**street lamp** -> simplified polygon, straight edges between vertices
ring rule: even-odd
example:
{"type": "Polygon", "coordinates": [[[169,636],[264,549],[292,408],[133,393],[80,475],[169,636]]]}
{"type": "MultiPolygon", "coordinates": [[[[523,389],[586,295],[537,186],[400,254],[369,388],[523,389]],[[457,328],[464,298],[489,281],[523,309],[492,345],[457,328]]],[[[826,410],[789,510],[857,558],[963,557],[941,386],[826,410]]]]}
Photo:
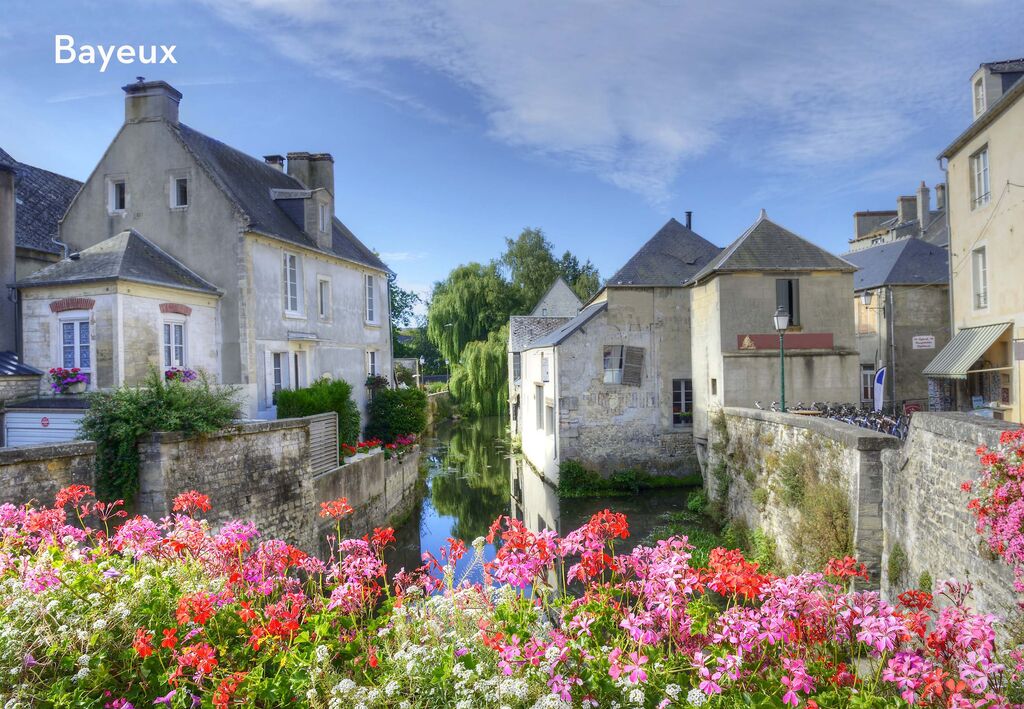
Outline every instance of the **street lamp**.
{"type": "Polygon", "coordinates": [[[781,411],[786,412],[785,393],[785,367],[784,358],[785,354],[784,345],[784,335],[789,325],[790,316],[783,306],[779,306],[773,317],[774,326],[779,335],[780,347],[780,371],[781,393],[781,411]]]}

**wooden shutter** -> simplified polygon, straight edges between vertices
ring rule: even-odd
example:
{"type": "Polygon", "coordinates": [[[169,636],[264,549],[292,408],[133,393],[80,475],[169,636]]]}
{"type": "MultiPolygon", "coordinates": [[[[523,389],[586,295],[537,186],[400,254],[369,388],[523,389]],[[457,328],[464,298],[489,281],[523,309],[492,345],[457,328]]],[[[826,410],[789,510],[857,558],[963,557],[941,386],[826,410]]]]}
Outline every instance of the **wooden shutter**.
{"type": "Polygon", "coordinates": [[[791,314],[788,299],[788,279],[776,279],[776,310],[781,307],[791,314]]]}
{"type": "Polygon", "coordinates": [[[332,470],[338,466],[338,460],[339,452],[337,415],[334,411],[326,414],[322,414],[308,417],[310,437],[310,461],[312,472],[318,474],[332,470]]]}
{"type": "Polygon", "coordinates": [[[791,323],[794,325],[801,325],[800,314],[799,279],[793,279],[790,281],[791,285],[791,323]]]}
{"type": "Polygon", "coordinates": [[[644,354],[644,348],[634,347],[624,347],[624,360],[622,378],[622,385],[640,386],[642,377],[644,354]]]}

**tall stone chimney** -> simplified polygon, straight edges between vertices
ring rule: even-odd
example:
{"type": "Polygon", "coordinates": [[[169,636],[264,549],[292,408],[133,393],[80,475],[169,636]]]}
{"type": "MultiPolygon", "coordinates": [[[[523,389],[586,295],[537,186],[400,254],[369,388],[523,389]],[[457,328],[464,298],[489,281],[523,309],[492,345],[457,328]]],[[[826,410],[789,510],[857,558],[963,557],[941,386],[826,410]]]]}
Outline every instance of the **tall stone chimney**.
{"type": "Polygon", "coordinates": [[[16,281],[15,260],[16,253],[15,234],[15,211],[16,207],[15,184],[15,167],[0,161],[0,351],[16,351],[17,311],[16,303],[11,298],[12,294],[8,287],[16,281]]]}
{"type": "Polygon", "coordinates": [[[898,218],[901,223],[915,219],[917,217],[916,196],[901,196],[897,198],[897,212],[898,218]]]}
{"type": "Polygon", "coordinates": [[[923,233],[929,225],[931,220],[930,207],[930,191],[925,182],[921,181],[920,186],[918,187],[916,199],[917,215],[920,231],[923,233]]]}
{"type": "Polygon", "coordinates": [[[181,93],[165,81],[145,81],[143,77],[138,77],[138,82],[121,87],[126,94],[125,109],[125,123],[137,123],[151,121],[163,120],[177,125],[179,116],[179,104],[182,97],[181,93]]]}
{"type": "Polygon", "coordinates": [[[935,186],[936,200],[936,210],[941,211],[945,210],[946,206],[946,187],[945,183],[939,183],[935,186]]]}
{"type": "Polygon", "coordinates": [[[328,251],[332,250],[333,238],[334,196],[334,170],[333,157],[328,153],[289,152],[287,156],[287,172],[312,192],[304,202],[305,232],[315,239],[319,247],[328,251]]]}

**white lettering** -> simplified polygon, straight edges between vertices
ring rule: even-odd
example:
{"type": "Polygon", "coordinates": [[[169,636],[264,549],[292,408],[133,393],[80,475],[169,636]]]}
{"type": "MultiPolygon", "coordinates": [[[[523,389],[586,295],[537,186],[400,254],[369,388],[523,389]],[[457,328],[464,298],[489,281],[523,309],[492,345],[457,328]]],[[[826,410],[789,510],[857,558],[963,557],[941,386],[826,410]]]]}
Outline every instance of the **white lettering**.
{"type": "Polygon", "coordinates": [[[101,45],[97,47],[99,51],[102,62],[100,71],[102,73],[106,71],[109,61],[114,55],[114,44],[107,47],[101,45]]]}
{"type": "Polygon", "coordinates": [[[59,64],[74,63],[76,56],[76,52],[74,48],[74,38],[69,35],[55,35],[55,63],[59,64]],[[68,52],[67,58],[64,58],[62,52],[68,52]]]}
{"type": "Polygon", "coordinates": [[[55,64],[67,64],[77,62],[81,64],[96,64],[99,54],[100,72],[106,72],[115,57],[118,64],[127,65],[139,62],[145,64],[167,63],[178,64],[174,54],[177,45],[96,45],[82,44],[76,49],[76,42],[72,35],[59,34],[54,36],[55,64]],[[157,55],[158,46],[162,54],[158,62],[157,55]]]}

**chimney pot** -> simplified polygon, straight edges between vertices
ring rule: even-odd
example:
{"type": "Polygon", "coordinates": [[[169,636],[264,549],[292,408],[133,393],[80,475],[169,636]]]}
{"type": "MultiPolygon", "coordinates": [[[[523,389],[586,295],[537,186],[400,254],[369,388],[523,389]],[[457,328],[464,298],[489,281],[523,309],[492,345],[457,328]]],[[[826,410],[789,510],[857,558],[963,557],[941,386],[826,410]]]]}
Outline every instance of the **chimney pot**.
{"type": "Polygon", "coordinates": [[[179,116],[179,104],[183,94],[165,81],[144,81],[142,77],[138,77],[140,81],[121,87],[126,94],[125,103],[125,123],[136,123],[150,121],[164,120],[177,125],[179,116]]]}
{"type": "Polygon", "coordinates": [[[264,156],[265,163],[281,171],[284,171],[284,166],[285,160],[284,156],[276,154],[264,156]]]}
{"type": "Polygon", "coordinates": [[[930,203],[930,191],[925,182],[921,181],[917,191],[916,203],[919,228],[922,235],[929,225],[931,220],[930,203]]]}
{"type": "Polygon", "coordinates": [[[693,212],[689,210],[685,212],[685,225],[687,229],[692,229],[692,216],[693,212]]]}

